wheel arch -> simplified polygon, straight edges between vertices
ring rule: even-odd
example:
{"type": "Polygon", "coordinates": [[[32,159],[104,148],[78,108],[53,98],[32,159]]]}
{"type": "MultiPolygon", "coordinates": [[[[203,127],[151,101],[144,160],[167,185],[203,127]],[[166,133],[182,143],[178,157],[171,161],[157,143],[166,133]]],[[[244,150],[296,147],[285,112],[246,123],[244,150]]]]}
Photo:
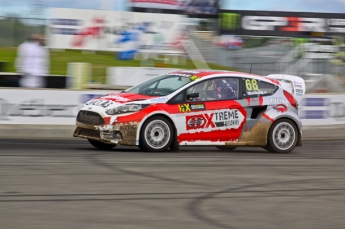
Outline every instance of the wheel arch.
{"type": "Polygon", "coordinates": [[[282,116],[280,117],[273,122],[272,123],[267,133],[266,144],[267,146],[268,144],[268,136],[274,123],[280,120],[285,119],[290,120],[296,127],[298,131],[297,132],[298,135],[297,142],[296,146],[302,146],[301,131],[298,124],[295,119],[292,118],[288,116],[282,116]]]}
{"type": "Polygon", "coordinates": [[[146,121],[150,118],[157,116],[159,116],[167,118],[170,122],[173,127],[173,140],[171,144],[172,145],[173,145],[177,143],[177,129],[175,123],[172,118],[169,114],[170,113],[156,112],[148,115],[141,121],[138,127],[136,137],[136,145],[139,145],[140,132],[141,132],[142,127],[146,121]]]}
{"type": "MultiPolygon", "coordinates": [[[[265,115],[266,113],[268,117],[272,117],[274,120],[272,123],[272,124],[267,133],[267,137],[272,126],[276,121],[283,119],[287,119],[293,122],[295,125],[298,131],[298,138],[296,146],[301,146],[302,144],[302,124],[300,119],[297,113],[289,110],[283,113],[279,112],[271,107],[271,108],[266,110],[265,115]]],[[[266,146],[268,142],[268,136],[266,142],[266,146]]]]}

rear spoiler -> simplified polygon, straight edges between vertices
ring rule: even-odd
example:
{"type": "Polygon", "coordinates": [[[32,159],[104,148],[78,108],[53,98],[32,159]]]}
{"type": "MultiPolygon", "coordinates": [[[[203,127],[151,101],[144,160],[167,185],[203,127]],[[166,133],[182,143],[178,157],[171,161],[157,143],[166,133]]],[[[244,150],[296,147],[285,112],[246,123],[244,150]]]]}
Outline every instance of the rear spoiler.
{"type": "Polygon", "coordinates": [[[299,104],[301,101],[306,91],[306,88],[304,79],[298,76],[289,75],[281,74],[272,74],[265,77],[273,79],[280,81],[281,87],[292,95],[299,104]]]}

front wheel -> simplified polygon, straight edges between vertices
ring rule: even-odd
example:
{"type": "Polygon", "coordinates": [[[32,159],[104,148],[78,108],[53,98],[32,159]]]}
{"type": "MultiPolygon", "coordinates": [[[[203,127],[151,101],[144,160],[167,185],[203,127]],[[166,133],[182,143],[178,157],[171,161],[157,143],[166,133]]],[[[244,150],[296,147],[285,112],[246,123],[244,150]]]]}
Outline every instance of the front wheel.
{"type": "Polygon", "coordinates": [[[96,148],[102,150],[109,150],[115,147],[117,145],[115,144],[108,144],[93,140],[88,139],[89,143],[96,148]]]}
{"type": "Polygon", "coordinates": [[[173,138],[173,128],[171,122],[166,118],[162,116],[155,116],[148,119],[144,124],[141,129],[140,134],[139,145],[140,149],[145,151],[156,152],[161,152],[166,150],[171,145],[173,138]]]}
{"type": "Polygon", "coordinates": [[[278,153],[288,153],[292,151],[295,147],[297,143],[298,139],[298,130],[295,124],[291,120],[287,119],[281,119],[277,121],[271,126],[271,127],[269,131],[268,138],[268,145],[264,148],[269,151],[271,152],[278,153]]]}

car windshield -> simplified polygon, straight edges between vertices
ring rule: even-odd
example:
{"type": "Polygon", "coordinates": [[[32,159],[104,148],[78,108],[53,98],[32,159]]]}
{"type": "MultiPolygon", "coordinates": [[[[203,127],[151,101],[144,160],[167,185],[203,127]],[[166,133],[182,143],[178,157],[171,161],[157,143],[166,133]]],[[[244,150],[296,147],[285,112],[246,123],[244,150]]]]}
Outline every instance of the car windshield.
{"type": "Polygon", "coordinates": [[[167,74],[169,75],[164,75],[156,77],[126,90],[124,91],[126,92],[144,95],[151,96],[165,96],[170,94],[187,84],[193,81],[193,77],[187,76],[189,75],[179,74],[167,74]]]}

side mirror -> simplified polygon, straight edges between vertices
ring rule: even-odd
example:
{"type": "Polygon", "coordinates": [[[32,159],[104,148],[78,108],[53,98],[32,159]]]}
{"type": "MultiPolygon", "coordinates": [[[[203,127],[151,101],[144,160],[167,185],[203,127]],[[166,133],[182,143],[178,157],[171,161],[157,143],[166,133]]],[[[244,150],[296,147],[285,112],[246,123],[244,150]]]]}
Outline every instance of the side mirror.
{"type": "Polygon", "coordinates": [[[198,98],[199,97],[199,93],[197,92],[195,93],[187,94],[187,100],[190,100],[194,98],[198,98]]]}

